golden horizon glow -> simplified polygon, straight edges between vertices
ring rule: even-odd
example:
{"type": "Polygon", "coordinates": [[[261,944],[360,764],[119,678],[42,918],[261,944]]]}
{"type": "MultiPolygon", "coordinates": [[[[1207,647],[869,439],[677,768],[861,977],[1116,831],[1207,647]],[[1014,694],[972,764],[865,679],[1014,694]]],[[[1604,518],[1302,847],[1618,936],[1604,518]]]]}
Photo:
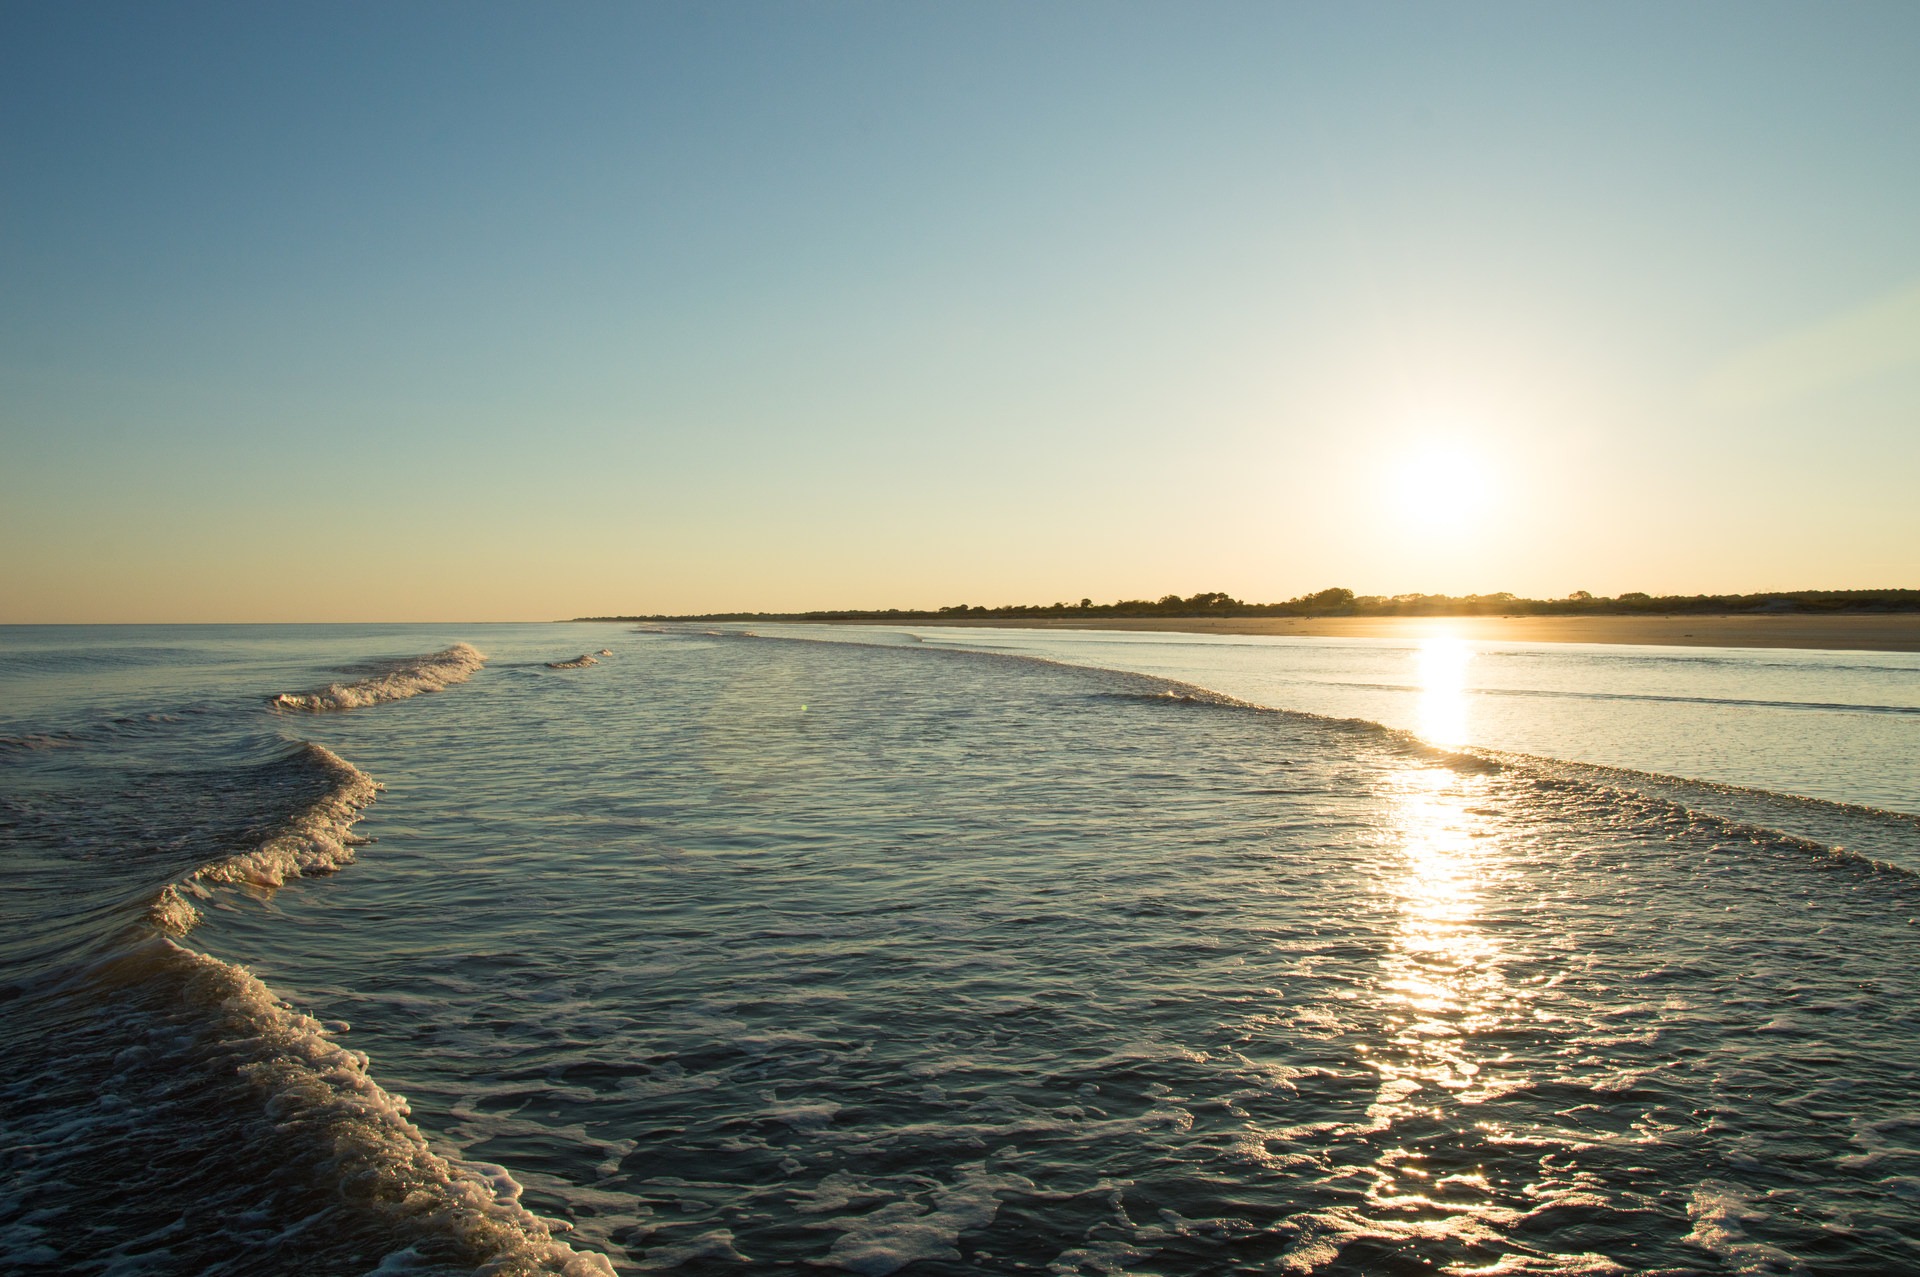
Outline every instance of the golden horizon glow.
{"type": "Polygon", "coordinates": [[[1663,594],[1886,588],[1920,578],[1920,283],[1912,244],[1915,6],[1882,6],[1893,37],[1801,5],[1745,14],[1741,38],[1619,7],[1460,8],[1443,20],[1340,6],[1227,6],[1197,22],[1180,6],[1115,6],[1090,23],[1063,6],[886,6],[884,21],[753,0],[724,39],[689,5],[590,6],[531,41],[511,6],[475,6],[458,57],[410,7],[249,6],[247,23],[199,10],[150,27],[128,7],[28,5],[0,48],[10,133],[5,273],[9,352],[0,363],[0,623],[418,622],[891,608],[1221,592],[1272,602],[1340,585],[1366,593],[1663,594]],[[1780,93],[1783,64],[1820,91],[1780,93]],[[955,85],[996,85],[956,111],[955,85]]]}

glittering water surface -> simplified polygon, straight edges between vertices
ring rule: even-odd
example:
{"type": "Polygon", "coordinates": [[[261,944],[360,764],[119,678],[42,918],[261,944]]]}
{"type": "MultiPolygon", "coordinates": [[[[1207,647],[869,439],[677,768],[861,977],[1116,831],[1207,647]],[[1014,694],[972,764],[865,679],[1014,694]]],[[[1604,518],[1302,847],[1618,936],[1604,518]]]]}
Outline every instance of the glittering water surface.
{"type": "MultiPolygon", "coordinates": [[[[1779,798],[1825,841],[1724,815],[1724,789],[1519,758],[1452,755],[1406,733],[1238,704],[1259,699],[1234,651],[1213,680],[1092,669],[877,634],[849,643],[551,627],[472,627],[460,632],[320,632],[182,640],[113,692],[173,721],[111,728],[56,656],[13,653],[5,687],[35,686],[30,716],[4,702],[10,739],[70,737],[5,755],[6,827],[13,925],[5,1254],[52,1271],[581,1271],[766,1272],[1920,1272],[1920,879],[1832,846],[1920,855],[1920,821],[1779,798]],[[267,890],[209,892],[183,948],[142,937],[134,905],[217,851],[248,848],[327,783],[295,741],[315,741],[387,787],[355,829],[379,840],[338,876],[267,890]],[[270,713],[267,696],[324,686],[357,660],[429,652],[463,638],[491,657],[470,683],[396,703],[322,716],[270,713]],[[319,1022],[265,1017],[274,994],[319,1022]],[[595,667],[547,665],[605,645],[595,667]]],[[[1426,740],[1459,740],[1464,662],[1444,650],[1409,684],[1433,713],[1426,740]]],[[[1832,703],[1882,703],[1895,676],[1840,674],[1832,703]]]]}
{"type": "Polygon", "coordinates": [[[763,632],[820,638],[919,643],[1030,655],[1075,664],[1150,673],[1194,683],[1264,706],[1363,719],[1413,731],[1434,743],[1488,747],[1920,814],[1920,653],[1698,648],[1473,641],[1447,635],[1445,619],[1436,619],[1432,635],[1394,640],[944,628],[769,626],[763,632]]]}

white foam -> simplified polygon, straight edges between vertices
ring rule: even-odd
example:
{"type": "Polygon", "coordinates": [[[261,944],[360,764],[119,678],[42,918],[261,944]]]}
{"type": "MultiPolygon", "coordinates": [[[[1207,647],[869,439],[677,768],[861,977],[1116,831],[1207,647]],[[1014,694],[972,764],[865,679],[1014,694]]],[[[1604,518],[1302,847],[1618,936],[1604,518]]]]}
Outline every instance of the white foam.
{"type": "Polygon", "coordinates": [[[1557,1253],[1530,1254],[1516,1252],[1507,1254],[1490,1265],[1468,1269],[1450,1269],[1445,1271],[1470,1273],[1475,1277],[1516,1277],[1551,1274],[1555,1277],[1617,1277],[1632,1270],[1612,1260],[1594,1253],[1561,1254],[1557,1253]]]}
{"type": "Polygon", "coordinates": [[[148,921],[158,930],[170,935],[179,936],[186,934],[201,918],[201,912],[184,897],[176,884],[167,884],[150,902],[147,912],[148,921]]]}
{"type": "Polygon", "coordinates": [[[592,654],[583,654],[572,659],[547,663],[547,668],[559,670],[584,668],[598,664],[598,660],[592,654]]]}
{"type": "Polygon", "coordinates": [[[1763,1274],[1804,1274],[1807,1270],[1804,1262],[1778,1247],[1751,1239],[1747,1231],[1748,1226],[1765,1222],[1770,1215],[1737,1186],[1718,1181],[1705,1181],[1694,1190],[1688,1209],[1694,1228],[1681,1240],[1717,1256],[1736,1272],[1763,1274]]]}
{"type": "MultiPolygon", "coordinates": [[[[1310,1274],[1332,1265],[1348,1245],[1363,1239],[1386,1241],[1402,1247],[1441,1242],[1489,1246],[1504,1245],[1505,1233],[1523,1216],[1515,1210],[1489,1206],[1455,1211],[1442,1218],[1409,1218],[1392,1211],[1396,1203],[1388,1198],[1365,1210],[1345,1205],[1305,1211],[1289,1216],[1282,1227],[1294,1234],[1279,1262],[1278,1272],[1310,1274]]],[[[1488,1268],[1469,1271],[1509,1274],[1528,1272],[1615,1274],[1626,1271],[1606,1257],[1590,1253],[1548,1254],[1510,1255],[1488,1268]]],[[[1422,1199],[1403,1199],[1409,1204],[1422,1199]]]]}
{"type": "Polygon", "coordinates": [[[334,684],[308,693],[283,693],[271,698],[270,705],[280,710],[317,711],[352,709],[409,698],[422,693],[436,691],[468,680],[485,663],[486,657],[468,644],[458,643],[448,649],[399,664],[381,674],[350,684],[334,684]]]}
{"type": "MultiPolygon", "coordinates": [[[[285,1005],[248,971],[160,938],[157,949],[138,949],[131,968],[180,978],[182,1004],[214,1024],[218,1036],[247,1061],[237,1072],[264,1096],[267,1113],[284,1133],[314,1135],[323,1154],[319,1170],[337,1182],[345,1196],[387,1218],[404,1243],[386,1256],[376,1271],[398,1274],[422,1268],[422,1255],[453,1245],[470,1257],[477,1271],[493,1274],[552,1274],[558,1277],[613,1277],[607,1258],[554,1240],[553,1226],[521,1206],[522,1187],[503,1166],[452,1161],[433,1152],[411,1120],[405,1098],[389,1094],[370,1077],[368,1056],[337,1044],[324,1024],[285,1005]]],[[[148,905],[147,918],[158,931],[183,936],[201,916],[187,894],[207,898],[207,883],[274,888],[297,876],[338,870],[355,856],[351,827],[381,789],[373,779],[323,746],[305,743],[305,759],[329,781],[325,793],[290,817],[256,848],[203,865],[186,879],[163,887],[148,905]]]]}
{"type": "Polygon", "coordinates": [[[1920,1129],[1920,1113],[1899,1113],[1883,1119],[1874,1121],[1855,1120],[1852,1141],[1865,1149],[1864,1153],[1840,1156],[1835,1164],[1843,1169],[1861,1171],[1879,1168],[1881,1163],[1891,1161],[1897,1164],[1920,1156],[1920,1148],[1914,1141],[1902,1142],[1894,1137],[1920,1129]]]}
{"type": "Polygon", "coordinates": [[[354,860],[355,848],[365,840],[355,840],[349,832],[365,807],[371,805],[381,788],[373,779],[326,748],[309,742],[301,745],[309,761],[321,769],[330,781],[327,792],[292,816],[255,848],[201,866],[181,882],[163,887],[148,904],[146,918],[159,932],[182,937],[201,919],[201,912],[184,897],[186,892],[206,899],[210,894],[202,883],[275,889],[293,878],[332,872],[354,860]]]}
{"type": "Polygon", "coordinates": [[[1049,1273],[1077,1276],[1089,1272],[1109,1277],[1123,1277],[1130,1272],[1133,1263],[1151,1258],[1158,1251],[1144,1248],[1116,1239],[1090,1240],[1081,1246],[1063,1252],[1048,1264],[1049,1273]]]}
{"type": "Polygon", "coordinates": [[[819,1130],[831,1125],[843,1106],[830,1102],[798,1103],[776,1105],[767,1111],[766,1116],[795,1130],[819,1130]]]}
{"type": "Polygon", "coordinates": [[[731,1230],[720,1228],[703,1233],[686,1242],[680,1244],[650,1248],[641,1267],[650,1271],[675,1269],[691,1260],[702,1259],[739,1263],[750,1263],[750,1259],[737,1250],[731,1230]]]}
{"type": "MultiPolygon", "coordinates": [[[[385,1092],[369,1074],[366,1056],[337,1045],[317,1021],[290,1008],[246,970],[165,942],[186,970],[183,997],[194,1009],[223,1022],[224,1036],[239,1040],[252,1060],[239,1071],[264,1097],[268,1112],[282,1130],[318,1135],[317,1143],[330,1152],[325,1166],[350,1198],[387,1217],[403,1236],[454,1243],[487,1272],[546,1273],[570,1277],[611,1277],[614,1271],[607,1258],[553,1240],[552,1227],[519,1204],[520,1187],[503,1168],[460,1166],[434,1153],[411,1120],[405,1100],[385,1092]]],[[[404,1266],[406,1250],[392,1256],[404,1266]]]]}
{"type": "Polygon", "coordinates": [[[930,1208],[912,1200],[895,1201],[863,1216],[833,1220],[830,1225],[844,1230],[822,1262],[870,1277],[884,1277],[913,1262],[926,1259],[956,1261],[962,1258],[956,1243],[961,1232],[990,1224],[997,1214],[1002,1191],[1033,1191],[1032,1182],[1014,1174],[989,1174],[983,1162],[961,1166],[955,1184],[935,1190],[930,1208]]]}

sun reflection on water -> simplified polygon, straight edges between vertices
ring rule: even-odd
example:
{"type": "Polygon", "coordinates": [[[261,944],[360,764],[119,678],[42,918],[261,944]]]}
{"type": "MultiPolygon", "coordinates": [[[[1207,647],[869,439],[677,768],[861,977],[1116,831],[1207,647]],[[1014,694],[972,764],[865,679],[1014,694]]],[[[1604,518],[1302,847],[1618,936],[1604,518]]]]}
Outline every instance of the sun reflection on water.
{"type": "Polygon", "coordinates": [[[1475,652],[1469,643],[1457,637],[1437,636],[1423,639],[1414,653],[1419,692],[1416,710],[1417,734],[1429,742],[1444,746],[1456,746],[1467,742],[1468,706],[1466,674],[1475,652]]]}
{"type": "MultiPolygon", "coordinates": [[[[1376,986],[1381,1036],[1365,1050],[1365,1063],[1377,1076],[1377,1089],[1366,1115],[1376,1151],[1368,1196],[1381,1224],[1425,1236],[1484,1241],[1506,1215],[1478,1166],[1461,1160],[1462,1134],[1477,1125],[1469,1108],[1518,1084],[1517,1067],[1493,1041],[1495,1034],[1524,1016],[1525,991],[1508,980],[1499,934],[1482,923],[1485,901],[1503,876],[1497,821],[1476,804],[1486,778],[1441,767],[1415,766],[1394,777],[1386,794],[1393,831],[1381,883],[1395,910],[1394,928],[1376,986]]],[[[1465,664],[1442,649],[1432,668],[1457,670],[1465,664]]]]}
{"type": "Polygon", "coordinates": [[[1402,864],[1385,885],[1398,901],[1397,930],[1381,981],[1391,1040],[1405,1049],[1400,1065],[1377,1064],[1383,1071],[1381,1105],[1429,1087],[1461,1093],[1470,1091],[1482,1070],[1471,1049],[1471,1037],[1498,1024],[1506,990],[1497,942],[1476,924],[1488,847],[1477,817],[1467,809],[1466,787],[1472,781],[1444,768],[1414,768],[1400,778],[1392,805],[1402,844],[1402,864]]]}

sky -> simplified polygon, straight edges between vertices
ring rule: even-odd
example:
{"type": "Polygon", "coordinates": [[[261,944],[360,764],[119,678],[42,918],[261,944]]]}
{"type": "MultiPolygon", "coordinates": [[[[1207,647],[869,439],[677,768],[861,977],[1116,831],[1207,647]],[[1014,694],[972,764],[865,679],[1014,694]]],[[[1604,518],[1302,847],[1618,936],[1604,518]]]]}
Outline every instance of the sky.
{"type": "Polygon", "coordinates": [[[1095,600],[1217,590],[1263,602],[1339,585],[1361,592],[1674,593],[1920,586],[1920,14],[1917,4],[1044,3],[62,4],[0,0],[0,622],[440,620],[1095,600]]]}

